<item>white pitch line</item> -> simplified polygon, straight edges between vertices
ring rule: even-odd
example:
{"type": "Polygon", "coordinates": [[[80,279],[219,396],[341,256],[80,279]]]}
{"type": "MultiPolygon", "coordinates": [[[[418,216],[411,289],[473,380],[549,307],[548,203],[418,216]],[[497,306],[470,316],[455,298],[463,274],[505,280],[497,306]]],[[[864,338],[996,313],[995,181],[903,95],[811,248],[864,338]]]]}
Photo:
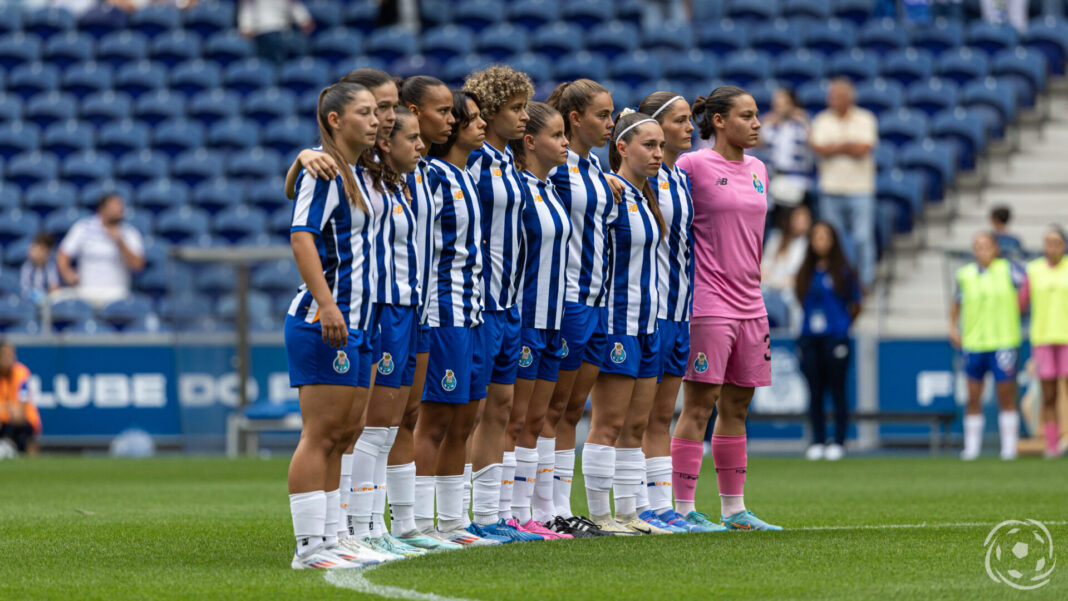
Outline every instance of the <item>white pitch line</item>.
{"type": "MultiPolygon", "coordinates": [[[[868,530],[913,529],[936,528],[970,528],[987,527],[991,528],[999,524],[988,522],[959,522],[957,523],[931,523],[909,524],[865,525],[841,526],[815,526],[792,528],[787,528],[786,531],[835,531],[868,530]]],[[[1062,521],[1043,521],[1047,525],[1066,525],[1068,522],[1062,521]]]]}

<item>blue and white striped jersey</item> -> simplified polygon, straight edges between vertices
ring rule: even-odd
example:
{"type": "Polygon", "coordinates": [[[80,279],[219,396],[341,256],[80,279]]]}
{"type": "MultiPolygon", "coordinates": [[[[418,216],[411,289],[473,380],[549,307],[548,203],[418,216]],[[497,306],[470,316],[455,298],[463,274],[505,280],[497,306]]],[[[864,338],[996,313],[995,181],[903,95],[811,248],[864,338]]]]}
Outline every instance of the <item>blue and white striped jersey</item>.
{"type": "Polygon", "coordinates": [[[608,321],[607,334],[630,335],[650,334],[656,331],[659,302],[657,254],[661,239],[659,226],[647,200],[637,188],[620,178],[624,185],[622,200],[613,220],[608,224],[609,276],[607,288],[608,302],[608,321]]]}
{"type": "Polygon", "coordinates": [[[656,177],[649,180],[656,192],[660,209],[668,231],[659,246],[658,259],[658,286],[660,298],[659,318],[675,321],[689,321],[692,298],[692,281],[693,259],[690,243],[693,217],[693,204],[689,180],[684,170],[676,166],[670,169],[663,165],[656,177]]]}
{"type": "Polygon", "coordinates": [[[572,224],[572,235],[569,245],[570,260],[567,267],[567,287],[565,299],[570,302],[578,302],[597,307],[605,306],[605,280],[607,272],[607,247],[605,241],[605,224],[611,220],[616,209],[613,195],[596,156],[592,152],[587,159],[568,149],[566,163],[550,171],[550,179],[569,213],[572,224]]]}
{"type": "Polygon", "coordinates": [[[473,327],[482,324],[481,312],[483,308],[482,290],[481,213],[476,188],[468,173],[439,158],[429,158],[431,188],[435,197],[435,205],[439,207],[432,225],[433,253],[428,266],[426,285],[430,288],[426,307],[428,323],[431,327],[473,327]]]}
{"type": "Polygon", "coordinates": [[[362,193],[371,205],[375,217],[373,240],[375,261],[371,264],[372,268],[371,279],[374,292],[373,299],[375,303],[405,306],[412,306],[418,304],[421,292],[419,288],[417,258],[414,238],[415,230],[415,218],[402,190],[383,183],[383,192],[377,191],[369,174],[365,172],[359,182],[362,193]]]}
{"type": "Polygon", "coordinates": [[[414,237],[416,254],[417,278],[420,283],[420,296],[419,300],[421,325],[427,323],[426,305],[429,292],[427,269],[432,257],[434,246],[433,229],[432,225],[437,213],[438,208],[435,204],[435,197],[431,187],[431,178],[429,174],[429,162],[425,159],[421,159],[415,169],[407,175],[406,181],[412,196],[410,207],[415,218],[415,228],[414,237]]]}
{"type": "Polygon", "coordinates": [[[521,177],[525,186],[525,204],[522,212],[523,242],[521,249],[523,279],[518,299],[523,327],[554,330],[560,330],[564,306],[565,276],[568,261],[568,245],[571,237],[572,227],[567,211],[551,183],[541,181],[529,172],[523,172],[521,177]]]}
{"type": "MultiPolygon", "coordinates": [[[[296,197],[291,224],[291,232],[306,231],[315,235],[316,245],[326,281],[343,316],[352,330],[365,330],[369,328],[373,295],[370,276],[371,272],[370,264],[374,261],[372,242],[374,215],[351,205],[344,191],[344,184],[340,175],[329,181],[310,177],[302,170],[296,182],[296,197]]],[[[319,317],[319,306],[308,290],[306,284],[302,284],[287,313],[308,323],[315,323],[319,317]]],[[[361,177],[360,169],[354,169],[358,181],[361,177]]]]}
{"type": "Polygon", "coordinates": [[[485,311],[495,311],[512,307],[515,303],[522,271],[519,262],[520,241],[522,233],[520,222],[523,203],[523,185],[515,165],[512,150],[507,147],[504,152],[499,151],[486,141],[481,148],[470,155],[466,169],[476,185],[481,205],[482,214],[484,299],[485,311]]]}

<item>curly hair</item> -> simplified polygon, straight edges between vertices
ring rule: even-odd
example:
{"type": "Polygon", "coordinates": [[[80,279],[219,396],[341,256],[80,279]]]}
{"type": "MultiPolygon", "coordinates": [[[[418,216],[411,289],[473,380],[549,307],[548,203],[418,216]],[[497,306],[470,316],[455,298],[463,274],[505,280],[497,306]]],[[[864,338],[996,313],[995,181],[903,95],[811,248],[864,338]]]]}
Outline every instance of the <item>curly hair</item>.
{"type": "Polygon", "coordinates": [[[525,73],[517,71],[506,65],[493,65],[481,71],[473,73],[466,78],[463,91],[473,93],[480,101],[480,108],[483,113],[483,118],[488,122],[500,111],[509,100],[518,96],[524,96],[528,102],[535,92],[530,77],[525,73]]]}

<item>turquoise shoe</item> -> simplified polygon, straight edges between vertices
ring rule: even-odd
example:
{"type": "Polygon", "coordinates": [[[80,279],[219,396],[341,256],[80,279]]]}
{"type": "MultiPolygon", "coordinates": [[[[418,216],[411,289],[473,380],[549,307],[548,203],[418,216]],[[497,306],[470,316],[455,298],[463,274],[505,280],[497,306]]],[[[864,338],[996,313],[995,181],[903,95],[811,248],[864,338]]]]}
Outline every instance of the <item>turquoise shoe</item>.
{"type": "Polygon", "coordinates": [[[691,511],[684,518],[687,522],[707,529],[708,532],[722,532],[730,529],[722,524],[711,521],[710,516],[706,513],[691,511]]]}
{"type": "Polygon", "coordinates": [[[781,531],[782,527],[766,523],[748,510],[744,510],[731,516],[721,516],[722,524],[730,530],[762,530],[781,531]]]}

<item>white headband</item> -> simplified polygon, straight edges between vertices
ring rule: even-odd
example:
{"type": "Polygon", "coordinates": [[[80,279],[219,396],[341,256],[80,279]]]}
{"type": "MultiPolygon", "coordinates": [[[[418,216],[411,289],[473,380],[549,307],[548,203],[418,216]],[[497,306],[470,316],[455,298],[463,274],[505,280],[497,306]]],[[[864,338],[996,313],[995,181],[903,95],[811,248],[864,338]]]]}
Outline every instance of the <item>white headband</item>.
{"type": "Polygon", "coordinates": [[[615,138],[615,142],[618,142],[627,132],[636,127],[647,122],[656,122],[656,120],[651,118],[642,119],[637,121],[626,128],[615,138]]]}
{"type": "Polygon", "coordinates": [[[665,103],[651,115],[654,118],[667,108],[671,104],[678,100],[683,99],[683,96],[679,95],[676,95],[665,103]]]}

